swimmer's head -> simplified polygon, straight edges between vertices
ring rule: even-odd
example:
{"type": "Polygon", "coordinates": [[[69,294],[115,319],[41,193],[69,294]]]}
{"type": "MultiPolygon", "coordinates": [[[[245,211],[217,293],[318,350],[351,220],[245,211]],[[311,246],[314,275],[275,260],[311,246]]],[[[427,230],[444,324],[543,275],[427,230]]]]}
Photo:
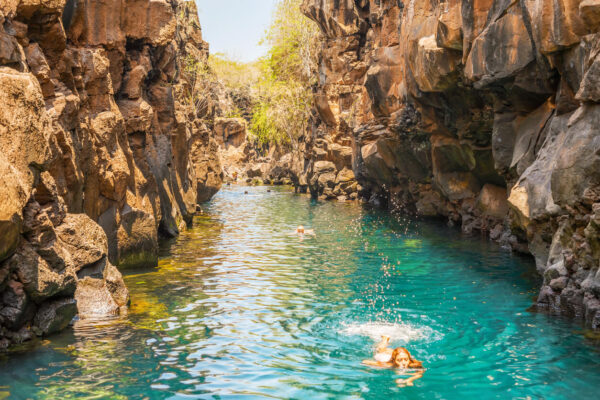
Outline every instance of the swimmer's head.
{"type": "Polygon", "coordinates": [[[301,225],[300,224],[297,228],[297,233],[304,233],[304,227],[301,225]]]}
{"type": "Polygon", "coordinates": [[[413,359],[408,350],[402,347],[397,347],[399,348],[394,349],[391,357],[391,361],[394,366],[398,368],[421,368],[422,366],[421,362],[413,359]]]}

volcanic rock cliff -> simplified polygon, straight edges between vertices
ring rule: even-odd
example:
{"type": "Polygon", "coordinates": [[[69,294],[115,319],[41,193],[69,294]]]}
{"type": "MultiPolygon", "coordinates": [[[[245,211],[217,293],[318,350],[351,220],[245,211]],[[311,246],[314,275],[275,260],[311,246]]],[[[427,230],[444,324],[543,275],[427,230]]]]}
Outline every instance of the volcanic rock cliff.
{"type": "Polygon", "coordinates": [[[306,184],[315,196],[334,197],[353,185],[338,186],[342,179],[356,178],[358,195],[373,202],[425,216],[442,216],[468,232],[476,230],[490,233],[491,238],[515,249],[533,254],[544,281],[537,303],[541,308],[582,317],[594,327],[600,327],[600,0],[304,0],[303,12],[320,26],[323,35],[318,87],[314,88],[317,116],[306,140],[306,160],[297,177],[299,185],[306,184]]]}
{"type": "Polygon", "coordinates": [[[175,236],[190,222],[198,201],[210,198],[221,185],[222,174],[216,151],[217,145],[203,119],[210,118],[210,107],[190,100],[189,59],[205,61],[209,50],[203,41],[194,1],[171,0],[0,0],[0,348],[64,328],[78,311],[81,318],[116,314],[128,301],[128,294],[118,268],[156,264],[158,236],[175,236]]]}

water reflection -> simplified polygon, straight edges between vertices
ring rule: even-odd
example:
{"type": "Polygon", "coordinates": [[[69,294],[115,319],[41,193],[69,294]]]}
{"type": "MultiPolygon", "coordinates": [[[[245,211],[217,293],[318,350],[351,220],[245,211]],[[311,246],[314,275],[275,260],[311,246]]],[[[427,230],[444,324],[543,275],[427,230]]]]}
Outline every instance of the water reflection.
{"type": "Polygon", "coordinates": [[[0,362],[0,399],[4,391],[16,398],[259,398],[381,398],[390,397],[458,399],[476,392],[486,398],[590,396],[600,375],[598,352],[580,336],[572,335],[572,324],[525,311],[539,284],[535,275],[523,275],[534,268],[529,260],[515,257],[482,240],[461,237],[456,231],[432,224],[390,219],[387,214],[346,204],[313,202],[285,191],[232,187],[220,193],[194,221],[194,228],[163,247],[158,268],[131,272],[125,278],[133,298],[128,317],[105,321],[82,321],[37,349],[0,362]],[[359,361],[370,356],[375,338],[388,333],[396,345],[408,345],[417,358],[424,360],[429,372],[411,388],[400,389],[393,383],[396,373],[361,366],[359,361]],[[316,229],[317,237],[302,240],[289,234],[299,224],[316,229]]]}

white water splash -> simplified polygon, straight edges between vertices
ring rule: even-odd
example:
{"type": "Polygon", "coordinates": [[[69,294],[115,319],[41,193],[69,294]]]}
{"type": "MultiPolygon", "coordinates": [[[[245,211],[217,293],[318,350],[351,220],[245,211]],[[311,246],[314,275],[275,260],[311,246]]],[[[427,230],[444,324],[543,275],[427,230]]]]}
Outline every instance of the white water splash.
{"type": "Polygon", "coordinates": [[[380,342],[382,335],[389,336],[391,342],[397,342],[408,343],[413,341],[431,339],[435,339],[438,333],[427,327],[419,327],[406,323],[372,322],[369,322],[360,324],[356,323],[346,324],[339,332],[346,335],[359,335],[369,337],[375,341],[380,342]]]}

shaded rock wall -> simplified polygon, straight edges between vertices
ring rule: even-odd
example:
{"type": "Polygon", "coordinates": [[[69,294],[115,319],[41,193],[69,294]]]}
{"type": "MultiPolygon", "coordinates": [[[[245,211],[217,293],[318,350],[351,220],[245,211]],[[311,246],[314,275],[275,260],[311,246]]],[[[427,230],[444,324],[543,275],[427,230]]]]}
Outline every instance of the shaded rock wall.
{"type": "Polygon", "coordinates": [[[468,232],[481,230],[508,247],[533,254],[544,281],[538,300],[539,307],[584,318],[594,327],[600,327],[600,251],[598,231],[600,216],[600,92],[600,3],[596,0],[342,0],[304,0],[303,12],[321,27],[323,40],[318,86],[315,90],[316,115],[313,127],[305,142],[305,164],[298,174],[314,195],[327,194],[320,182],[328,182],[351,163],[360,196],[372,202],[427,216],[442,216],[468,232]]]}
{"type": "Polygon", "coordinates": [[[0,3],[0,347],[65,328],[78,310],[81,317],[117,314],[128,301],[128,294],[116,265],[122,268],[156,264],[158,236],[175,236],[190,222],[199,198],[207,199],[220,187],[222,176],[212,133],[203,122],[206,112],[189,101],[190,82],[185,73],[186,59],[206,60],[208,49],[202,38],[194,1],[172,0],[14,0],[0,3]]]}

